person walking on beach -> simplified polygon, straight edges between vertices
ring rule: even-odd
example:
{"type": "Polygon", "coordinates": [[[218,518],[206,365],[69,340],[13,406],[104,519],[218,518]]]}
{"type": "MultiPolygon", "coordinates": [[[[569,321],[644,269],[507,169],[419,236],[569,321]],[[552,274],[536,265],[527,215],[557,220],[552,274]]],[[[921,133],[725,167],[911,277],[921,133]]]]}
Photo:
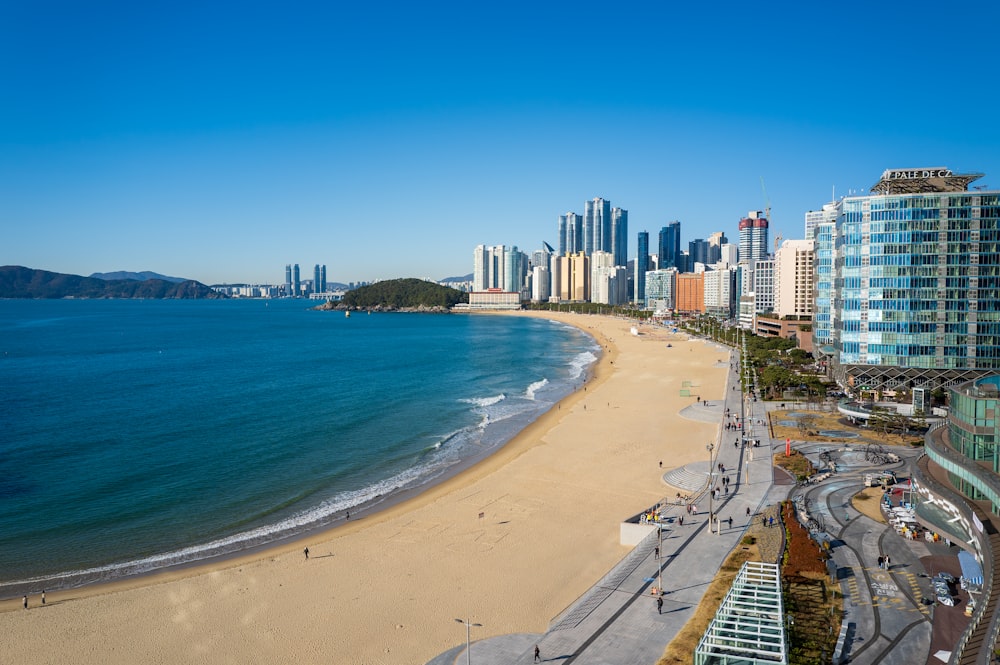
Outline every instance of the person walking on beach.
{"type": "Polygon", "coordinates": [[[538,645],[536,644],[534,648],[534,662],[540,662],[540,650],[538,645]]]}
{"type": "Polygon", "coordinates": [[[309,548],[307,547],[305,548],[304,549],[304,555],[306,560],[310,559],[309,558],[309,548]]]}
{"type": "Polygon", "coordinates": [[[23,598],[23,605],[24,609],[27,609],[28,607],[28,599],[26,595],[24,595],[23,598]]]}
{"type": "Polygon", "coordinates": [[[657,606],[658,614],[662,614],[662,611],[663,601],[662,597],[657,597],[657,606]]]}
{"type": "Polygon", "coordinates": [[[44,589],[41,593],[41,604],[44,605],[46,604],[45,594],[45,590],[44,589]]]}

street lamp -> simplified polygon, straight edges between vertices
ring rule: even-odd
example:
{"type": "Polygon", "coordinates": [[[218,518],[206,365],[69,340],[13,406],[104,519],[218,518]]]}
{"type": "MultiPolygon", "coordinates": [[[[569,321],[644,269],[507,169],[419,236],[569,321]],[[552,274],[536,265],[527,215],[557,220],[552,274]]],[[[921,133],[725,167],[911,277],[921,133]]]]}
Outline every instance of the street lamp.
{"type": "Polygon", "coordinates": [[[472,623],[468,620],[456,618],[455,622],[465,625],[467,629],[467,665],[471,665],[471,643],[470,639],[471,627],[482,627],[482,624],[478,623],[472,623]]]}
{"type": "Polygon", "coordinates": [[[709,500],[709,532],[713,533],[713,522],[714,518],[713,507],[713,498],[714,490],[712,486],[714,478],[713,455],[714,443],[709,442],[706,446],[709,454],[709,474],[708,478],[709,500]]]}

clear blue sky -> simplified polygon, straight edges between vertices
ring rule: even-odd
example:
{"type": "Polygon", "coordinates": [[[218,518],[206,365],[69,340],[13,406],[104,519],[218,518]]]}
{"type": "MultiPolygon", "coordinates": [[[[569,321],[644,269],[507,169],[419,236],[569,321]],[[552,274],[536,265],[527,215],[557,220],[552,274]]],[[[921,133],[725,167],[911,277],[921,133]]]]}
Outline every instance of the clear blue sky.
{"type": "Polygon", "coordinates": [[[413,276],[437,279],[471,272],[475,244],[508,244],[531,252],[545,240],[555,245],[558,214],[583,211],[583,201],[599,195],[629,210],[630,258],[635,254],[635,234],[680,219],[683,243],[721,229],[735,240],[739,217],[766,206],[761,177],[772,208],[772,237],[801,238],[804,213],[848,191],[867,191],[885,168],[940,166],[987,175],[978,182],[1000,190],[1000,50],[989,33],[1000,17],[997,3],[705,3],[667,2],[339,3],[83,3],[38,1],[0,4],[0,263],[72,273],[149,270],[206,282],[283,282],[285,263],[299,263],[308,278],[314,263],[326,263],[330,282],[413,276]]]}

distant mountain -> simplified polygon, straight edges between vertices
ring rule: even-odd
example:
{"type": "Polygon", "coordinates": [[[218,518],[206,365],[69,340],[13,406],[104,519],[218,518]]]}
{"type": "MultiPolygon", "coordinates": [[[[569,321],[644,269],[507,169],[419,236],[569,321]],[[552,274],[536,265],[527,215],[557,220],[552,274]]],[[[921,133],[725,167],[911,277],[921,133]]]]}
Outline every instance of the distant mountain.
{"type": "Polygon", "coordinates": [[[135,272],[123,271],[117,271],[106,273],[92,273],[89,277],[97,279],[108,280],[131,280],[144,281],[153,279],[157,279],[169,282],[178,283],[191,281],[184,278],[166,276],[150,271],[135,272]]]}
{"type": "Polygon", "coordinates": [[[438,281],[443,283],[460,282],[469,282],[473,281],[473,274],[469,273],[468,275],[463,276],[447,277],[438,281]]]}
{"type": "Polygon", "coordinates": [[[0,298],[48,299],[71,298],[89,299],[108,298],[185,299],[216,299],[225,297],[193,279],[177,283],[159,279],[148,279],[141,281],[133,279],[108,280],[37,270],[19,266],[1,266],[0,271],[0,298]]]}

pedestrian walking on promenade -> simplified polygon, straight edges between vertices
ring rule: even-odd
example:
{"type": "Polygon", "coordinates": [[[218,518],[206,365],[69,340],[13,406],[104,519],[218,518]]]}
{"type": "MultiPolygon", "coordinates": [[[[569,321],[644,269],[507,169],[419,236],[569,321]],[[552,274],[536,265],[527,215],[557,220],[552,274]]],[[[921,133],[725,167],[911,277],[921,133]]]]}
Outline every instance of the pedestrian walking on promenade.
{"type": "Polygon", "coordinates": [[[538,645],[535,645],[534,650],[534,662],[540,662],[540,650],[538,645]]]}
{"type": "Polygon", "coordinates": [[[654,549],[654,556],[657,560],[659,558],[660,550],[659,546],[656,546],[654,549]]]}
{"type": "Polygon", "coordinates": [[[751,508],[748,506],[746,510],[747,517],[750,518],[751,514],[751,508]]]}
{"type": "Polygon", "coordinates": [[[662,611],[663,601],[662,597],[657,597],[657,603],[658,614],[662,614],[662,611]]]}
{"type": "Polygon", "coordinates": [[[728,525],[731,530],[732,528],[733,520],[732,516],[729,516],[728,519],[728,525]]]}

